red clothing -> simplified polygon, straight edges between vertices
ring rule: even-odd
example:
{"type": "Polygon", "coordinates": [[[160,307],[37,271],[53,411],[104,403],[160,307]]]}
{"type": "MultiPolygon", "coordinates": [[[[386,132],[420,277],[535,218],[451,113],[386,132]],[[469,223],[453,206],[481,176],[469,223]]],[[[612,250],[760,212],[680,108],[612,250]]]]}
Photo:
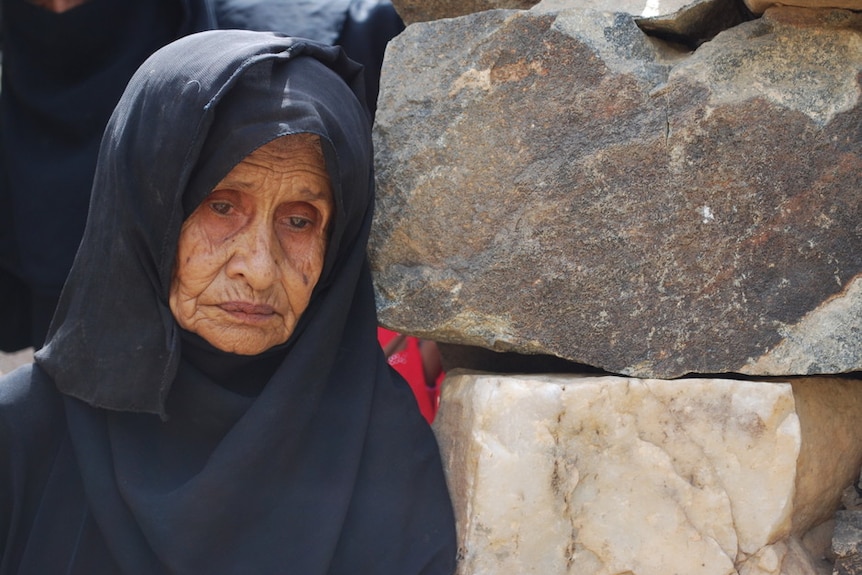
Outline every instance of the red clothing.
{"type": "MultiPolygon", "coordinates": [[[[426,384],[421,352],[419,346],[419,340],[411,336],[407,336],[404,343],[399,350],[388,357],[388,362],[408,383],[412,389],[421,413],[429,423],[433,422],[439,398],[439,383],[443,376],[442,373],[437,379],[434,386],[430,387],[426,384]]],[[[400,334],[378,326],[378,341],[383,348],[395,338],[400,334]]]]}

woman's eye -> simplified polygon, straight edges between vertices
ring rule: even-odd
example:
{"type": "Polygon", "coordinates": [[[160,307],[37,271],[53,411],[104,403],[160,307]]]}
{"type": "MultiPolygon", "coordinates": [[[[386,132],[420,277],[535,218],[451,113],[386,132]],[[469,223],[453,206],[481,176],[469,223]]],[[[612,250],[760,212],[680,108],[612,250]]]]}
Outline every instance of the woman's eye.
{"type": "Polygon", "coordinates": [[[276,219],[278,226],[288,232],[309,232],[316,229],[320,221],[321,216],[319,211],[307,202],[300,202],[287,202],[278,208],[276,219]]]}
{"type": "Polygon", "coordinates": [[[294,229],[300,230],[304,229],[308,227],[312,224],[311,220],[303,217],[296,216],[292,216],[287,218],[287,222],[290,227],[294,229]]]}
{"type": "Polygon", "coordinates": [[[210,208],[215,212],[221,215],[226,215],[231,212],[232,206],[229,202],[219,201],[214,201],[210,203],[210,208]]]}

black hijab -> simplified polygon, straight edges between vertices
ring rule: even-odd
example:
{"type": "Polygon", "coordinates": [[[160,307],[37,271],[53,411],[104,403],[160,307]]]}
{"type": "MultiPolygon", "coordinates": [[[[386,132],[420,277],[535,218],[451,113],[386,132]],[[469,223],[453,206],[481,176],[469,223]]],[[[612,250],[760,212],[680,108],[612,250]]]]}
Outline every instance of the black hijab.
{"type": "Polygon", "coordinates": [[[359,67],[345,57],[340,48],[258,32],[220,31],[191,35],[158,51],[136,72],[109,123],[100,152],[87,228],[45,345],[36,358],[64,395],[68,424],[90,508],[118,570],[124,573],[387,574],[395,575],[451,573],[454,569],[454,522],[436,445],[407,385],[388,366],[377,343],[373,292],[365,252],[373,208],[372,147],[359,67]],[[166,303],[182,220],[236,164],[255,149],[276,138],[297,132],[320,135],[335,200],[335,213],[323,271],[309,305],[287,343],[251,359],[222,353],[180,332],[166,303]],[[209,374],[207,357],[226,365],[230,383],[209,374]],[[264,384],[243,385],[244,373],[264,384]]]}

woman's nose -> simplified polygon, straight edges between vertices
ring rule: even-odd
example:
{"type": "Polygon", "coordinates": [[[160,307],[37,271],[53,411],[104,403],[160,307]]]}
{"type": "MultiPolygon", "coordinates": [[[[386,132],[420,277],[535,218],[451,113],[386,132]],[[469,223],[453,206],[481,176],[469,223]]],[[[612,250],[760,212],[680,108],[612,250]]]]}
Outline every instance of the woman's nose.
{"type": "Polygon", "coordinates": [[[274,233],[269,227],[261,223],[257,223],[249,226],[245,232],[236,237],[233,252],[227,263],[226,271],[228,276],[234,278],[243,278],[254,290],[264,290],[271,286],[278,276],[278,268],[279,254],[274,233]]]}

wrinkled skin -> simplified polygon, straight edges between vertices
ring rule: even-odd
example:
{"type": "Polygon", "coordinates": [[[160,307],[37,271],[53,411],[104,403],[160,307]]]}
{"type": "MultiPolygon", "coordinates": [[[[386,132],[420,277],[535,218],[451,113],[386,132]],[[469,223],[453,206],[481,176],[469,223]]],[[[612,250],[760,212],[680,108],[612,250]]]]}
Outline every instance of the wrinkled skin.
{"type": "Polygon", "coordinates": [[[220,350],[243,355],[254,355],[287,341],[308,304],[323,267],[329,226],[334,208],[331,188],[318,138],[307,133],[280,138],[255,150],[231,171],[184,222],[179,240],[169,302],[171,311],[181,327],[199,335],[220,350]]]}

